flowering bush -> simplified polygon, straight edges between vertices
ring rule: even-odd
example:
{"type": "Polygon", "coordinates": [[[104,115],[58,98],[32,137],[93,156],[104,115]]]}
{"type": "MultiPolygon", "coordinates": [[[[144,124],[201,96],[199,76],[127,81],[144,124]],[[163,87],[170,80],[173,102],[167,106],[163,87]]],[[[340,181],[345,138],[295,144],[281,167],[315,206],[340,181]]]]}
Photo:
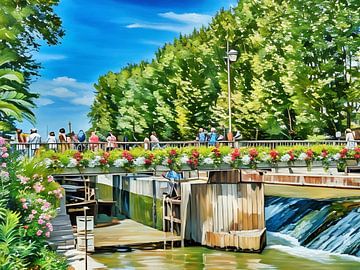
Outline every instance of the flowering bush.
{"type": "MultiPolygon", "coordinates": [[[[5,233],[1,235],[9,240],[1,243],[3,248],[0,256],[0,260],[7,257],[9,261],[5,262],[11,264],[11,260],[22,265],[22,270],[26,266],[36,267],[40,266],[36,262],[44,256],[35,249],[40,246],[45,246],[44,240],[49,237],[53,229],[51,221],[56,215],[56,207],[60,204],[59,200],[63,195],[60,185],[55,182],[53,178],[48,172],[47,165],[50,169],[55,162],[60,166],[64,166],[64,162],[70,163],[70,158],[64,157],[58,157],[52,161],[48,158],[41,163],[35,160],[20,160],[15,153],[8,153],[8,147],[0,136],[0,179],[1,183],[0,188],[0,211],[6,215],[0,215],[0,230],[5,233]],[[3,230],[3,226],[6,226],[6,230],[3,230]]],[[[53,254],[54,260],[61,260],[59,255],[53,254]]],[[[61,269],[66,269],[66,261],[63,261],[61,269]]],[[[8,269],[5,263],[4,267],[8,269]]]]}
{"type": "Polygon", "coordinates": [[[336,146],[315,145],[310,148],[305,148],[304,146],[280,147],[273,149],[262,147],[253,148],[205,147],[201,147],[167,148],[150,151],[139,148],[130,149],[130,151],[117,149],[110,152],[99,151],[95,152],[87,151],[83,153],[79,153],[75,151],[67,151],[63,153],[49,153],[45,152],[37,159],[47,167],[55,171],[60,169],[81,167],[100,168],[106,171],[112,167],[121,169],[127,171],[132,171],[145,168],[150,169],[156,169],[157,166],[165,166],[173,170],[185,169],[189,167],[192,169],[226,166],[237,168],[249,168],[281,166],[293,166],[295,162],[303,162],[310,170],[314,164],[314,161],[321,161],[323,167],[326,169],[334,162],[341,164],[346,164],[346,159],[352,159],[359,160],[360,156],[360,152],[359,148],[350,150],[336,146]]]}

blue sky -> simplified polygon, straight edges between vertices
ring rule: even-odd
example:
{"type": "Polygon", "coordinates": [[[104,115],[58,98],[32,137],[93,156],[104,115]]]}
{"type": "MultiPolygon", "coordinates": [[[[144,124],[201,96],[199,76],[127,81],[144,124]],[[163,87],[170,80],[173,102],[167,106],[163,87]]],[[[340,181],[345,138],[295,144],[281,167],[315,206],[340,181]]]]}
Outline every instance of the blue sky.
{"type": "MultiPolygon", "coordinates": [[[[110,71],[116,72],[129,63],[136,63],[142,60],[151,60],[157,49],[167,42],[171,42],[181,33],[186,34],[191,33],[193,29],[209,23],[218,10],[222,8],[228,9],[231,5],[235,5],[236,0],[183,0],[179,1],[163,0],[96,0],[62,0],[56,10],[57,14],[61,17],[66,34],[59,45],[50,47],[45,44],[34,57],[42,63],[41,77],[35,79],[29,88],[34,92],[40,93],[41,97],[36,102],[38,107],[35,111],[37,119],[36,126],[42,136],[46,138],[46,131],[58,131],[62,126],[67,129],[70,121],[74,130],[90,128],[86,115],[94,98],[94,91],[93,84],[97,82],[98,77],[110,71]]],[[[24,122],[19,125],[26,133],[33,126],[29,123],[24,122]]]]}

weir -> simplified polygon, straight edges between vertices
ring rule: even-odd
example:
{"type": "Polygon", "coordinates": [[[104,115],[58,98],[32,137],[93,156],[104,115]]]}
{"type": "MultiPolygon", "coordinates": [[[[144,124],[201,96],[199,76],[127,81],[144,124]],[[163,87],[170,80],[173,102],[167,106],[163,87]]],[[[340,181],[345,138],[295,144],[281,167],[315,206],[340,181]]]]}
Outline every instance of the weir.
{"type": "MultiPolygon", "coordinates": [[[[94,215],[106,213],[112,216],[117,216],[121,214],[143,224],[178,235],[178,237],[171,237],[171,241],[181,241],[182,246],[186,242],[199,244],[210,247],[231,250],[254,252],[261,252],[266,243],[264,188],[264,183],[273,183],[283,185],[300,185],[296,179],[302,178],[303,185],[308,182],[312,185],[336,188],[359,188],[360,177],[339,175],[335,176],[327,175],[320,175],[300,176],[292,174],[286,177],[282,174],[278,174],[267,171],[243,170],[230,170],[226,171],[188,171],[186,179],[176,182],[155,175],[120,173],[106,174],[99,172],[85,173],[81,175],[80,179],[84,179],[84,196],[89,199],[76,203],[67,204],[68,213],[72,215],[83,214],[74,209],[81,209],[84,205],[91,204],[94,215]],[[309,177],[310,181],[303,181],[309,177]],[[293,182],[288,180],[293,178],[293,182]]],[[[56,175],[58,180],[79,178],[80,175],[56,175]]]]}

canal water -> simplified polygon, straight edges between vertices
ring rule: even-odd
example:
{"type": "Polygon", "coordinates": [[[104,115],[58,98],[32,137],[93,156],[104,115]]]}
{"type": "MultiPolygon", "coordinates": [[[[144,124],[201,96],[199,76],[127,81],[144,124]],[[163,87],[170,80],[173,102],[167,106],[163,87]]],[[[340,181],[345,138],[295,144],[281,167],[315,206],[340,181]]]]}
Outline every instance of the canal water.
{"type": "Polygon", "coordinates": [[[229,252],[216,250],[203,247],[191,247],[167,249],[145,250],[135,249],[131,252],[99,253],[92,256],[95,260],[104,264],[110,269],[154,269],[156,270],[167,269],[254,269],[312,269],[323,270],[360,269],[360,258],[352,255],[344,255],[306,248],[299,245],[296,239],[280,233],[267,233],[267,246],[261,254],[229,252]]]}

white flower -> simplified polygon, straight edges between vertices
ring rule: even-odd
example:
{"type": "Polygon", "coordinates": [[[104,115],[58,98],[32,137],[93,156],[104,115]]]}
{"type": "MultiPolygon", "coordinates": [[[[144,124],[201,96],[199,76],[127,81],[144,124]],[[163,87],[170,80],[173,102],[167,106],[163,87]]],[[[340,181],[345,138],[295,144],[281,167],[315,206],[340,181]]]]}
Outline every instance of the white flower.
{"type": "Polygon", "coordinates": [[[285,155],[281,156],[280,160],[283,162],[289,162],[291,157],[289,154],[283,154],[285,155]]]}
{"type": "Polygon", "coordinates": [[[208,157],[204,159],[203,162],[204,164],[208,164],[209,165],[214,164],[214,160],[212,158],[208,157]]]}
{"type": "Polygon", "coordinates": [[[188,156],[187,155],[183,155],[180,159],[181,164],[187,164],[189,160],[188,156]]]}
{"type": "Polygon", "coordinates": [[[43,161],[43,162],[46,167],[50,167],[52,164],[53,163],[51,159],[47,158],[46,157],[43,161]]]}
{"type": "Polygon", "coordinates": [[[338,153],[334,155],[333,154],[332,159],[336,161],[340,159],[340,157],[341,157],[339,153],[338,153]]]}
{"type": "Polygon", "coordinates": [[[71,158],[69,164],[67,166],[68,168],[72,168],[77,166],[78,164],[77,160],[73,158],[71,158]]]}
{"type": "Polygon", "coordinates": [[[231,164],[232,160],[232,159],[231,155],[228,155],[224,156],[222,160],[223,160],[223,162],[227,164],[231,164]]]}
{"type": "Polygon", "coordinates": [[[128,163],[128,160],[124,158],[120,158],[122,159],[116,159],[114,162],[114,166],[118,168],[120,167],[124,167],[125,164],[128,163]]]}
{"type": "Polygon", "coordinates": [[[137,166],[141,166],[145,165],[145,157],[138,157],[134,160],[134,164],[137,166]]]}
{"type": "Polygon", "coordinates": [[[262,159],[262,161],[267,162],[271,161],[271,156],[269,155],[264,155],[262,159]]]}
{"type": "Polygon", "coordinates": [[[307,157],[308,157],[306,153],[301,153],[298,158],[299,160],[303,160],[303,161],[307,159],[307,157]]]}
{"type": "Polygon", "coordinates": [[[250,164],[251,160],[250,156],[249,155],[245,155],[247,156],[242,157],[241,162],[245,165],[246,165],[250,164]]]}

